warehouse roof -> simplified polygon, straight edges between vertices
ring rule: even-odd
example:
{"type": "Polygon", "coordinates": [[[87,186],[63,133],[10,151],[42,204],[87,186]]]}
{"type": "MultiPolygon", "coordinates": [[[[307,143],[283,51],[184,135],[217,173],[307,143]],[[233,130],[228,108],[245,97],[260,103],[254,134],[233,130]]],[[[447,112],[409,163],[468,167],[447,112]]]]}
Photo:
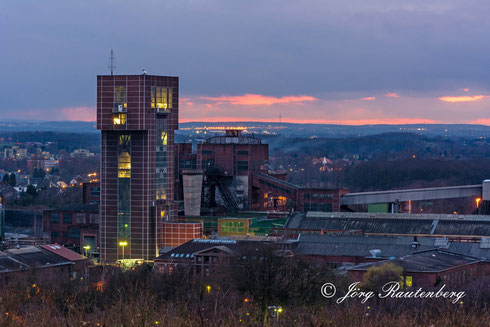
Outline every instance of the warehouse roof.
{"type": "Polygon", "coordinates": [[[324,216],[315,216],[298,213],[289,218],[284,227],[285,229],[309,231],[334,230],[339,231],[346,231],[359,230],[365,233],[390,234],[415,234],[438,235],[485,236],[490,236],[490,220],[482,220],[477,217],[473,220],[468,219],[462,220],[436,219],[435,215],[427,215],[426,219],[419,217],[411,219],[407,214],[402,218],[393,215],[389,219],[390,215],[374,216],[368,213],[362,218],[359,215],[342,217],[333,213],[324,213],[324,216]]]}
{"type": "Polygon", "coordinates": [[[377,262],[364,264],[348,268],[349,271],[366,271],[371,267],[380,265],[387,262],[391,262],[402,267],[405,273],[424,272],[440,272],[454,268],[484,261],[482,259],[438,249],[438,250],[419,252],[412,255],[408,255],[397,259],[379,261],[377,262]]]}
{"type": "Polygon", "coordinates": [[[299,238],[298,242],[294,243],[291,249],[296,255],[331,256],[351,256],[370,257],[374,255],[369,251],[376,250],[380,250],[379,257],[385,258],[394,257],[399,257],[421,251],[442,248],[454,252],[466,255],[485,258],[486,260],[490,260],[490,248],[487,248],[480,243],[468,243],[450,242],[446,239],[439,238],[423,237],[417,238],[417,247],[413,247],[414,238],[406,236],[399,237],[379,236],[339,236],[308,234],[301,234],[299,238]]]}

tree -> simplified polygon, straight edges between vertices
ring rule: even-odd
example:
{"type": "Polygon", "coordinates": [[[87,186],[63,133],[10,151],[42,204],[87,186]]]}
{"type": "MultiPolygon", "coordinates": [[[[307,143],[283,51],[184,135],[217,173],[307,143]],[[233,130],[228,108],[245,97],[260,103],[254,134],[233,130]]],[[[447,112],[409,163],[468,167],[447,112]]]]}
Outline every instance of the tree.
{"type": "Polygon", "coordinates": [[[231,263],[231,274],[235,289],[251,296],[260,306],[263,311],[270,305],[284,305],[291,301],[297,304],[313,303],[319,299],[320,295],[319,289],[325,280],[332,280],[335,278],[331,272],[311,264],[302,261],[289,255],[289,251],[285,251],[276,245],[270,244],[264,244],[248,251],[241,253],[234,258],[231,263]]]}
{"type": "Polygon", "coordinates": [[[33,197],[34,198],[36,197],[37,193],[36,188],[31,184],[29,185],[28,186],[26,190],[26,194],[27,194],[33,197]]]}
{"type": "Polygon", "coordinates": [[[379,292],[386,283],[396,281],[402,281],[403,268],[390,262],[379,265],[370,267],[366,272],[363,277],[363,281],[360,285],[362,289],[375,292],[379,292]]]}
{"type": "Polygon", "coordinates": [[[5,184],[9,183],[9,174],[7,173],[6,172],[3,176],[3,183],[7,183],[5,184]]]}

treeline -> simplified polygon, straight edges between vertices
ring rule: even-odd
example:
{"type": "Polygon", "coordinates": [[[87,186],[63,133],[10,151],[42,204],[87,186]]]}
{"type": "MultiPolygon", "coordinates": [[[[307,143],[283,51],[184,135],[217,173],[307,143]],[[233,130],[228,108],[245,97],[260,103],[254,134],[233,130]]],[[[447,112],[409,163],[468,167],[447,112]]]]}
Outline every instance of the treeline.
{"type": "Polygon", "coordinates": [[[360,299],[352,298],[338,305],[334,300],[344,295],[350,282],[345,278],[286,257],[275,257],[267,256],[260,260],[248,258],[239,262],[233,261],[233,266],[220,266],[210,270],[209,276],[194,275],[184,268],[175,268],[172,273],[163,274],[153,271],[151,266],[143,265],[122,273],[117,267],[105,266],[103,278],[89,278],[63,279],[58,275],[24,273],[15,277],[10,276],[9,282],[0,287],[0,326],[211,326],[388,326],[483,326],[485,321],[490,321],[489,304],[489,279],[480,280],[449,288],[466,292],[464,302],[454,304],[448,299],[373,299],[363,304],[360,299]],[[337,286],[337,297],[329,299],[322,297],[320,289],[327,281],[337,286]]]}
{"type": "Polygon", "coordinates": [[[287,158],[321,157],[325,156],[332,159],[356,156],[361,160],[372,159],[393,159],[410,157],[425,158],[481,158],[490,157],[490,145],[489,140],[480,138],[459,138],[431,137],[410,133],[386,133],[372,136],[340,138],[287,138],[279,136],[273,136],[263,137],[263,142],[268,143],[271,157],[283,158],[287,160],[287,158]]]}
{"type": "Polygon", "coordinates": [[[63,149],[69,152],[81,148],[86,148],[93,151],[99,151],[100,143],[100,133],[76,133],[54,132],[39,132],[35,131],[31,132],[26,131],[24,132],[1,132],[0,137],[4,138],[4,142],[11,143],[39,142],[43,144],[47,142],[56,142],[56,146],[59,151],[63,149]]]}
{"type": "Polygon", "coordinates": [[[364,162],[357,165],[348,167],[345,174],[343,183],[345,187],[352,191],[388,190],[406,188],[429,187],[461,185],[481,184],[483,180],[490,178],[490,159],[447,160],[437,159],[426,159],[410,158],[405,160],[393,160],[389,161],[381,160],[376,160],[364,162]]]}

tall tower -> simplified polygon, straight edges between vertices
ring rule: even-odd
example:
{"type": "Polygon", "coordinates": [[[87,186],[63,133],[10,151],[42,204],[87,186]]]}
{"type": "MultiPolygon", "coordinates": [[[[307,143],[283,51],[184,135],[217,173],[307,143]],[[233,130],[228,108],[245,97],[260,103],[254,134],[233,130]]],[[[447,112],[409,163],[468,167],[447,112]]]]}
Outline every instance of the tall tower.
{"type": "Polygon", "coordinates": [[[103,75],[97,77],[97,129],[101,130],[100,201],[100,257],[102,262],[112,262],[123,259],[134,259],[151,260],[157,256],[158,250],[163,245],[163,222],[174,219],[176,215],[176,207],[174,201],[174,132],[178,127],[178,92],[179,82],[178,77],[154,76],[144,73],[140,75],[103,75]]]}

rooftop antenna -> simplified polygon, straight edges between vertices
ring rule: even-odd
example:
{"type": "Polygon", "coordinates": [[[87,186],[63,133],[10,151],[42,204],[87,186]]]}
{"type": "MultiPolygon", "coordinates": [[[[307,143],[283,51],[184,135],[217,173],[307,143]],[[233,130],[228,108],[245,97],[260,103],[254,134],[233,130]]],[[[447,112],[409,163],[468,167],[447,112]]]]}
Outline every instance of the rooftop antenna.
{"type": "Polygon", "coordinates": [[[113,49],[111,49],[111,51],[110,55],[108,68],[111,70],[111,74],[112,76],[116,67],[115,57],[113,51],[113,49]]]}

